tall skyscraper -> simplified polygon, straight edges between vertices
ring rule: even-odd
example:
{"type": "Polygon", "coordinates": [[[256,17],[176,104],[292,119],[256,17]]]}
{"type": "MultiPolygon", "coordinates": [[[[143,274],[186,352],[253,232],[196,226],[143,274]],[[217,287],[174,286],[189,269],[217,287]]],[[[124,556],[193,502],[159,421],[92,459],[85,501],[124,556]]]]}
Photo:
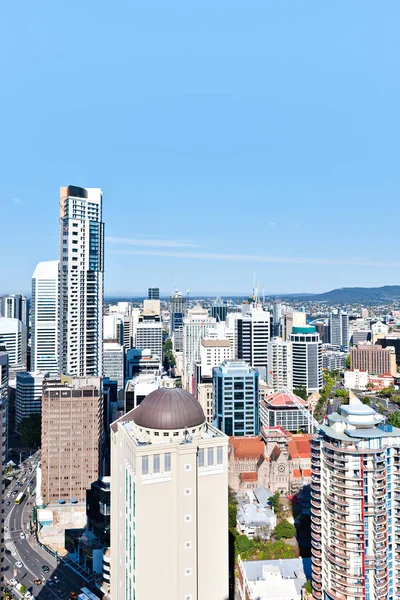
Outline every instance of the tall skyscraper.
{"type": "Polygon", "coordinates": [[[204,413],[195,398],[183,390],[162,388],[149,394],[139,406],[111,425],[111,597],[115,600],[153,599],[174,600],[228,600],[228,506],[227,501],[228,479],[228,438],[213,426],[206,423],[204,413]],[[155,574],[155,546],[159,557],[155,574]]]}
{"type": "Polygon", "coordinates": [[[282,326],[281,322],[282,316],[282,304],[280,300],[275,300],[273,306],[273,336],[278,337],[280,337],[282,333],[282,326]]]}
{"type": "Polygon", "coordinates": [[[282,338],[287,341],[290,340],[290,336],[293,327],[301,327],[306,325],[306,313],[301,311],[287,311],[282,316],[282,338]]]}
{"type": "Polygon", "coordinates": [[[268,385],[274,389],[274,392],[283,391],[293,391],[293,376],[292,353],[292,342],[284,341],[279,337],[274,337],[268,344],[268,362],[267,375],[268,385]]]}
{"type": "Polygon", "coordinates": [[[322,359],[322,343],[314,326],[306,326],[302,327],[293,327],[290,339],[292,345],[293,385],[294,388],[298,388],[305,387],[307,394],[320,390],[323,386],[322,359]]]}
{"type": "Polygon", "coordinates": [[[187,313],[187,306],[186,297],[180,292],[176,291],[170,298],[170,334],[173,344],[174,351],[179,352],[183,352],[183,320],[187,313]]]}
{"type": "Polygon", "coordinates": [[[196,389],[195,374],[195,365],[200,359],[200,348],[201,340],[205,335],[207,329],[211,329],[216,327],[216,319],[208,315],[208,311],[197,306],[188,311],[188,315],[184,318],[183,333],[183,387],[191,393],[195,393],[196,389]]]}
{"type": "Polygon", "coordinates": [[[217,322],[225,322],[227,314],[228,309],[226,303],[219,297],[217,297],[213,303],[210,309],[210,315],[215,318],[217,322]]]}
{"type": "Polygon", "coordinates": [[[270,339],[270,313],[255,306],[244,306],[243,313],[237,318],[237,353],[238,359],[244,360],[253,367],[263,367],[267,370],[267,361],[268,343],[270,339]]]}
{"type": "Polygon", "coordinates": [[[18,372],[16,376],[15,415],[15,419],[17,428],[23,419],[27,418],[35,414],[41,414],[42,396],[42,388],[44,379],[48,374],[37,372],[18,372]]]}
{"type": "MultiPolygon", "coordinates": [[[[8,447],[8,376],[9,378],[8,362],[9,358],[4,346],[0,346],[0,421],[2,428],[2,442],[5,448],[4,452],[7,453],[8,447]]],[[[0,444],[0,450],[3,448],[0,444]]],[[[0,501],[1,503],[1,496],[0,501]]]]}
{"type": "Polygon", "coordinates": [[[56,502],[60,500],[82,502],[86,502],[86,491],[90,489],[91,484],[102,475],[102,462],[104,455],[104,417],[103,412],[104,406],[101,377],[92,377],[70,378],[62,375],[60,379],[46,379],[43,386],[42,409],[42,443],[41,447],[42,467],[42,495],[44,503],[56,502]]]}
{"type": "Polygon", "coordinates": [[[124,346],[118,343],[112,341],[104,342],[103,357],[103,366],[104,376],[109,378],[118,382],[118,387],[119,393],[123,392],[124,386],[124,379],[125,357],[124,346]]]}
{"type": "Polygon", "coordinates": [[[260,429],[259,414],[259,372],[241,360],[230,361],[226,360],[220,366],[213,369],[213,384],[216,424],[227,436],[240,436],[257,435],[260,429]]]}
{"type": "Polygon", "coordinates": [[[312,481],[311,487],[312,582],[314,599],[394,599],[399,597],[400,578],[399,570],[400,525],[398,488],[400,456],[400,430],[384,423],[384,417],[378,414],[370,407],[351,399],[350,404],[341,406],[340,413],[328,414],[328,424],[322,426],[311,442],[312,481]]]}
{"type": "Polygon", "coordinates": [[[21,320],[14,318],[0,317],[0,345],[4,345],[8,353],[9,378],[14,380],[17,372],[26,370],[27,364],[27,341],[26,328],[21,320]]]}
{"type": "Polygon", "coordinates": [[[24,295],[20,294],[11,294],[0,298],[0,316],[18,319],[24,323],[25,327],[29,326],[28,325],[28,316],[29,312],[28,301],[24,295]]]}
{"type": "Polygon", "coordinates": [[[42,371],[47,372],[52,376],[59,375],[59,261],[48,261],[38,263],[32,277],[31,320],[31,371],[42,371]]]}
{"type": "Polygon", "coordinates": [[[160,291],[158,287],[152,287],[148,288],[148,299],[151,300],[159,300],[160,298],[160,291]]]}
{"type": "Polygon", "coordinates": [[[349,347],[349,317],[347,313],[342,311],[340,309],[335,311],[330,314],[330,343],[343,349],[343,351],[348,351],[349,347]]]}
{"type": "Polygon", "coordinates": [[[104,224],[102,220],[102,191],[98,188],[84,188],[70,186],[60,188],[60,368],[63,373],[76,376],[101,376],[103,372],[103,283],[104,261],[104,224]]]}

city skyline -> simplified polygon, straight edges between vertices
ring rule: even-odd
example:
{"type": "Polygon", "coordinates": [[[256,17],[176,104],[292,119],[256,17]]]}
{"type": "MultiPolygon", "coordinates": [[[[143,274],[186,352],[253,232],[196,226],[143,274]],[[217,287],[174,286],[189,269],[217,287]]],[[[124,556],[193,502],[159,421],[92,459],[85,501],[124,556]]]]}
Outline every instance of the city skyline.
{"type": "Polygon", "coordinates": [[[102,11],[90,1],[83,7],[73,1],[69,10],[27,7],[26,19],[20,19],[15,6],[6,6],[4,19],[20,23],[17,35],[11,27],[4,35],[4,44],[14,49],[11,59],[3,65],[4,87],[3,110],[8,116],[3,128],[2,163],[6,176],[0,184],[1,217],[9,226],[2,231],[0,253],[13,252],[13,260],[1,269],[1,292],[28,291],[31,273],[38,262],[57,259],[58,187],[63,184],[103,188],[106,235],[105,294],[137,294],[155,283],[168,294],[173,290],[171,272],[182,290],[187,279],[193,293],[244,293],[251,285],[253,271],[271,293],[318,292],[339,287],[397,283],[396,225],[400,214],[395,200],[400,184],[396,158],[400,124],[397,114],[400,85],[394,76],[400,44],[396,29],[400,7],[389,1],[385,11],[372,2],[339,3],[333,7],[315,2],[282,10],[281,5],[257,2],[246,12],[225,2],[186,7],[175,1],[155,11],[125,3],[123,12],[102,11]],[[58,23],[73,30],[76,10],[86,35],[78,46],[59,44],[58,23]],[[91,90],[84,94],[59,93],[67,81],[74,81],[74,89],[91,90]],[[385,243],[375,233],[384,221],[385,243]],[[28,81],[30,90],[28,106],[24,89],[28,81]]]}

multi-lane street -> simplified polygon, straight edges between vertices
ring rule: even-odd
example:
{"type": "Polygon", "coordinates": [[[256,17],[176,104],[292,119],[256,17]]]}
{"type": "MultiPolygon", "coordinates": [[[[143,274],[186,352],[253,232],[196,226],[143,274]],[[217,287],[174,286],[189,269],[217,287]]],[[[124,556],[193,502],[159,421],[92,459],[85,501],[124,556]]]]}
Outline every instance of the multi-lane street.
{"type": "MultiPolygon", "coordinates": [[[[85,584],[85,580],[69,566],[57,560],[38,545],[34,535],[30,533],[30,522],[35,499],[30,493],[35,489],[36,479],[36,469],[41,457],[37,454],[22,463],[18,478],[13,480],[6,490],[5,505],[5,540],[6,544],[5,569],[6,585],[13,579],[22,584],[30,591],[35,598],[46,600],[64,600],[70,597],[70,592],[78,593],[85,584]],[[20,504],[14,503],[19,493],[23,493],[23,498],[20,504]],[[35,579],[45,581],[40,584],[35,584],[35,579]]],[[[15,585],[10,587],[16,598],[21,598],[22,594],[17,591],[15,585]]]]}

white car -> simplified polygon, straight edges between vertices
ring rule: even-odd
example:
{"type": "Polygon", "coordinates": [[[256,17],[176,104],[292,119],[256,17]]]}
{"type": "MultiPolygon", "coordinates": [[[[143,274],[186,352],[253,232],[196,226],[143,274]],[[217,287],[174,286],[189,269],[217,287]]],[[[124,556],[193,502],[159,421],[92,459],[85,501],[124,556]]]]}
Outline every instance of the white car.
{"type": "Polygon", "coordinates": [[[31,592],[30,591],[26,591],[24,595],[24,598],[28,600],[31,600],[32,596],[31,592]]]}
{"type": "Polygon", "coordinates": [[[22,569],[23,567],[23,563],[21,561],[17,561],[15,564],[15,567],[22,569]]]}
{"type": "Polygon", "coordinates": [[[24,539],[25,537],[25,535],[22,531],[19,535],[20,539],[24,539]]]}
{"type": "Polygon", "coordinates": [[[14,586],[18,585],[18,581],[12,578],[11,580],[10,578],[10,583],[13,587],[14,586]]]}

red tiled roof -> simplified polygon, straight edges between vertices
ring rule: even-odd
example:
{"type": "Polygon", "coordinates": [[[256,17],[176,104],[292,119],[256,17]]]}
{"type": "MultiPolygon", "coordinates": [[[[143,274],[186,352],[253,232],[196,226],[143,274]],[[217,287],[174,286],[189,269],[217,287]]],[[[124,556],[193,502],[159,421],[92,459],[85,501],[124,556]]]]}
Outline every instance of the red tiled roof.
{"type": "Polygon", "coordinates": [[[299,469],[294,469],[293,472],[293,477],[301,477],[301,473],[299,469]]]}
{"type": "Polygon", "coordinates": [[[264,443],[259,436],[240,436],[236,437],[230,437],[230,443],[234,453],[235,458],[238,459],[249,458],[247,459],[256,458],[263,454],[264,448],[264,443]]]}
{"type": "Polygon", "coordinates": [[[288,450],[289,454],[292,459],[301,458],[310,458],[310,435],[306,434],[294,434],[288,444],[288,450]]]}
{"type": "Polygon", "coordinates": [[[244,472],[240,473],[240,478],[242,482],[244,482],[257,481],[258,477],[256,472],[244,472]]]}
{"type": "Polygon", "coordinates": [[[260,430],[262,435],[269,437],[280,437],[284,436],[287,437],[287,432],[280,426],[262,426],[260,430]]]}
{"type": "MultiPolygon", "coordinates": [[[[292,399],[292,395],[284,392],[278,392],[270,396],[269,396],[263,400],[264,403],[273,407],[277,407],[296,408],[296,406],[292,399]]],[[[303,399],[293,394],[295,397],[302,405],[306,406],[307,404],[303,399]]]]}
{"type": "Polygon", "coordinates": [[[302,474],[305,477],[310,477],[311,475],[311,470],[309,469],[303,469],[302,474]]]}

